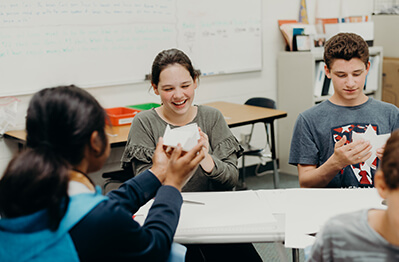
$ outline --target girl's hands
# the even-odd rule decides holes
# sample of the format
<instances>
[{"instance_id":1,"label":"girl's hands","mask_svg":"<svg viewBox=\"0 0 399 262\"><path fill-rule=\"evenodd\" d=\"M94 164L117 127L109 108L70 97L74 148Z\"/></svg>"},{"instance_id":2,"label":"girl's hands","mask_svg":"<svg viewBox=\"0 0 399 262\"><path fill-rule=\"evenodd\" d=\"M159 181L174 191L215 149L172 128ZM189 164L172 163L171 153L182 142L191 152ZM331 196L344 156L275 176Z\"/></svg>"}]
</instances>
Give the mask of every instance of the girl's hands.
<instances>
[{"instance_id":1,"label":"girl's hands","mask_svg":"<svg viewBox=\"0 0 399 262\"><path fill-rule=\"evenodd\" d=\"M208 173L212 172L213 168L214 168L215 164L212 157L209 154L209 147L210 149L209 139L207 135L202 131L200 127L198 127L198 128L200 135L199 143L204 143L204 147L203 148L205 155L205 156L201 163L200 164L203 170Z\"/></svg>"},{"instance_id":2,"label":"girl's hands","mask_svg":"<svg viewBox=\"0 0 399 262\"><path fill-rule=\"evenodd\" d=\"M164 150L163 142L163 138L161 137L160 137L157 144L155 151L152 158L152 162L153 164L150 170L151 170L154 175L159 179L161 183L163 183L166 177L166 170L169 160L169 156L166 150Z\"/></svg>"},{"instance_id":3,"label":"girl's hands","mask_svg":"<svg viewBox=\"0 0 399 262\"><path fill-rule=\"evenodd\" d=\"M170 185L176 187L180 192L182 188L191 177L193 175L199 164L205 157L204 146L203 142L199 142L194 148L187 152L183 152L180 144L174 149L170 156L169 162L166 169L166 175L164 183L166 185Z\"/></svg>"},{"instance_id":4,"label":"girl's hands","mask_svg":"<svg viewBox=\"0 0 399 262\"><path fill-rule=\"evenodd\" d=\"M198 127L199 132L200 136L199 142L201 143L202 141L204 144L204 148L203 148L207 157L208 154L210 145L209 144L209 139L207 135L208 134L206 134L202 131L200 127Z\"/></svg>"},{"instance_id":5,"label":"girl's hands","mask_svg":"<svg viewBox=\"0 0 399 262\"><path fill-rule=\"evenodd\" d=\"M160 136L152 159L153 165L150 170L164 185L170 185L176 187L180 192L182 188L191 177L193 175L199 164L205 157L205 149L204 142L200 142L188 152L184 152L180 144L175 148L171 148L163 146L163 138Z\"/></svg>"}]
</instances>

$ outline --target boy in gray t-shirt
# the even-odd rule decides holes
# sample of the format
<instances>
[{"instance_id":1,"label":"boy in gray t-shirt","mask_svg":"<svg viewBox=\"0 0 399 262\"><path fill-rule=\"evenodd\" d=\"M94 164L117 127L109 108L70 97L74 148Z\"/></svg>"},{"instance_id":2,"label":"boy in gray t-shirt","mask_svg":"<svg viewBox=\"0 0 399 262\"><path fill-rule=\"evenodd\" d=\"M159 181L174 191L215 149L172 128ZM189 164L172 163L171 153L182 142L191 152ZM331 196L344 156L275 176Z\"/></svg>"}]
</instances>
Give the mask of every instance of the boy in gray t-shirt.
<instances>
[{"instance_id":1,"label":"boy in gray t-shirt","mask_svg":"<svg viewBox=\"0 0 399 262\"><path fill-rule=\"evenodd\" d=\"M331 38L326 44L324 53L325 69L326 76L331 79L334 87L334 94L326 101L307 110L299 115L295 125L291 145L289 163L297 166L298 170L300 187L372 187L374 183L374 174L378 165L378 159L373 159L371 166L364 162L371 157L371 144L367 141L360 141L352 142L352 132L364 133L369 127L377 134L383 134L390 133L399 127L399 110L396 106L369 98L363 92L367 74L370 67L368 47L366 42L358 35L351 33L339 33ZM383 152L383 148L379 148L376 156L380 158Z\"/></svg>"}]
</instances>

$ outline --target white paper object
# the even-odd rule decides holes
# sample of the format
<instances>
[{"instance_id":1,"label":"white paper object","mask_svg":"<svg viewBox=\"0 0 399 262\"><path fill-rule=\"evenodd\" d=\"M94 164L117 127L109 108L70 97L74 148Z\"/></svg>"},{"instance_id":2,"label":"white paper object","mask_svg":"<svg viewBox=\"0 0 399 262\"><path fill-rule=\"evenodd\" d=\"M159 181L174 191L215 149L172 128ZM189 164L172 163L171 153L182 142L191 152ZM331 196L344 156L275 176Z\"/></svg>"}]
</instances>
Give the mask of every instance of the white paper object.
<instances>
[{"instance_id":1,"label":"white paper object","mask_svg":"<svg viewBox=\"0 0 399 262\"><path fill-rule=\"evenodd\" d=\"M1 97L0 100L0 136L4 134L5 132L9 130L10 127L15 127L18 110L18 104L19 100L17 98L13 97Z\"/></svg>"},{"instance_id":2,"label":"white paper object","mask_svg":"<svg viewBox=\"0 0 399 262\"><path fill-rule=\"evenodd\" d=\"M371 168L372 164L376 157L376 150L382 147L386 142L390 136L391 135L390 133L377 135L371 124L367 126L366 133L362 133L352 132L352 141L354 142L362 139L366 141L369 141L371 146L372 146L371 153L372 153L370 158L365 161L366 164Z\"/></svg>"},{"instance_id":3,"label":"white paper object","mask_svg":"<svg viewBox=\"0 0 399 262\"><path fill-rule=\"evenodd\" d=\"M182 147L183 151L187 151L191 150L197 143L200 138L200 136L197 123L193 123L188 125L177 128L171 129L169 125L168 124L163 135L164 145L173 147L177 147L178 143L180 143Z\"/></svg>"},{"instance_id":4,"label":"white paper object","mask_svg":"<svg viewBox=\"0 0 399 262\"><path fill-rule=\"evenodd\" d=\"M176 233L175 238L195 237L208 236L206 237L219 236L226 236L225 237L241 235L244 237L250 235L250 236L266 234L276 231L277 226L277 222L271 212L271 208L266 201L262 201L255 191L248 190L246 191L205 192L189 192L182 193L183 201L179 223ZM137 211L134 218L140 225L144 223L149 210L153 202L151 201ZM193 204L192 202L203 203L201 204Z\"/></svg>"}]
</instances>

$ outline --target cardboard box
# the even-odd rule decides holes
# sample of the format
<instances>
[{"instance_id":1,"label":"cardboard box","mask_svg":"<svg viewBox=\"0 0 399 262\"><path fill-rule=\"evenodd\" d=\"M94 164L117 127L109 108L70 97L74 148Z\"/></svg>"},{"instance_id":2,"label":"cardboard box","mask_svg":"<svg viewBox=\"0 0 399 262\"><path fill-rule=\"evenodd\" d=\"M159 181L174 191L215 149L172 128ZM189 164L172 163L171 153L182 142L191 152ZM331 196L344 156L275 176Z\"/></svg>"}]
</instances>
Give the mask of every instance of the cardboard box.
<instances>
[{"instance_id":1,"label":"cardboard box","mask_svg":"<svg viewBox=\"0 0 399 262\"><path fill-rule=\"evenodd\" d=\"M367 42L369 46L373 46L374 36L374 24L371 20L370 22L352 23L341 23L329 24L325 24L325 30L326 38L327 40L333 36L341 32L344 32L355 33L359 35Z\"/></svg>"},{"instance_id":2,"label":"cardboard box","mask_svg":"<svg viewBox=\"0 0 399 262\"><path fill-rule=\"evenodd\" d=\"M384 55L388 57L399 57L399 34L393 32L397 32L399 23L399 15L392 15L388 14L386 15L372 15L372 19L375 25L374 30L374 44L377 46L382 46Z\"/></svg>"},{"instance_id":3,"label":"cardboard box","mask_svg":"<svg viewBox=\"0 0 399 262\"><path fill-rule=\"evenodd\" d=\"M382 101L388 102L393 104L399 107L399 58L394 58L384 57L383 62L383 78L382 97Z\"/></svg>"}]
</instances>

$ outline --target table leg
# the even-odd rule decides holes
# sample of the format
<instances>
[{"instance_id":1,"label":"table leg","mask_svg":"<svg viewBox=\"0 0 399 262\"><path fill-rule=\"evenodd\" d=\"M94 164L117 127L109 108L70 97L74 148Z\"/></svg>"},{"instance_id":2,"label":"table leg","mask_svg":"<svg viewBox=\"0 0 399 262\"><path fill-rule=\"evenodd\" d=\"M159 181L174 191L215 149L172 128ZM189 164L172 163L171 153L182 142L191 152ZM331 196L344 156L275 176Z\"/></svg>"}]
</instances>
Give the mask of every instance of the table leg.
<instances>
[{"instance_id":1,"label":"table leg","mask_svg":"<svg viewBox=\"0 0 399 262\"><path fill-rule=\"evenodd\" d=\"M275 189L279 188L279 176L277 164L276 147L275 140L274 121L272 121L271 123L270 121L271 140L271 144L270 148L272 157L273 165L274 187Z\"/></svg>"},{"instance_id":2,"label":"table leg","mask_svg":"<svg viewBox=\"0 0 399 262\"><path fill-rule=\"evenodd\" d=\"M277 160L275 159L273 159L273 176L274 188L277 189L279 188L279 175L277 165Z\"/></svg>"},{"instance_id":3,"label":"table leg","mask_svg":"<svg viewBox=\"0 0 399 262\"><path fill-rule=\"evenodd\" d=\"M295 262L299 262L299 249L297 248L292 248L292 258L293 260L291 261Z\"/></svg>"}]
</instances>

